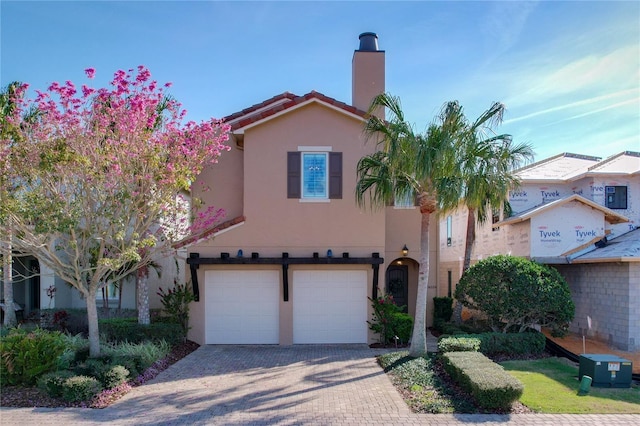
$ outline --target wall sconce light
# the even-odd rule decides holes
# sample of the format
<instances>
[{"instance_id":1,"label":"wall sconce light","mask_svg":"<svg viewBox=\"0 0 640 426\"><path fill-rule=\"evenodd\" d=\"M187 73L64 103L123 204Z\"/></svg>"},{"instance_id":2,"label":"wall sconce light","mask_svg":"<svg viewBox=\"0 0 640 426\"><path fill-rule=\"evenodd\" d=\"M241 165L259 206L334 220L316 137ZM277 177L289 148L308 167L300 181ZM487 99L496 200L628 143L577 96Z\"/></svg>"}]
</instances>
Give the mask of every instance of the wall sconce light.
<instances>
[{"instance_id":1,"label":"wall sconce light","mask_svg":"<svg viewBox=\"0 0 640 426\"><path fill-rule=\"evenodd\" d=\"M327 258L331 258L333 255L332 251L333 250L329 249L327 251Z\"/></svg>"},{"instance_id":2,"label":"wall sconce light","mask_svg":"<svg viewBox=\"0 0 640 426\"><path fill-rule=\"evenodd\" d=\"M239 249L237 253L237 257L240 258L244 257L243 256L243 250L241 249Z\"/></svg>"},{"instance_id":3,"label":"wall sconce light","mask_svg":"<svg viewBox=\"0 0 640 426\"><path fill-rule=\"evenodd\" d=\"M402 249L401 254L402 252L402 255L406 257L408 254L409 250L406 244L405 244Z\"/></svg>"}]
</instances>

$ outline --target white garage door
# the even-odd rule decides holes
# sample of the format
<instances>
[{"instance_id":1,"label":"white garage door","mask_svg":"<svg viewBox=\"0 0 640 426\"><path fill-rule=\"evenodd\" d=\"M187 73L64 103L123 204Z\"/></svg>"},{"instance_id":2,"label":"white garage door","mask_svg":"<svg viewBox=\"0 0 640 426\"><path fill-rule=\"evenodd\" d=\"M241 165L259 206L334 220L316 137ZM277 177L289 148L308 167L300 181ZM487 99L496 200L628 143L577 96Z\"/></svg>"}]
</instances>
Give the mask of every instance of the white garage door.
<instances>
[{"instance_id":1,"label":"white garage door","mask_svg":"<svg viewBox=\"0 0 640 426\"><path fill-rule=\"evenodd\" d=\"M293 271L293 341L298 344L319 343L367 343L367 271Z\"/></svg>"},{"instance_id":2,"label":"white garage door","mask_svg":"<svg viewBox=\"0 0 640 426\"><path fill-rule=\"evenodd\" d=\"M236 271L205 271L206 299L205 313L206 321L206 344L279 344L279 286L280 276L279 271Z\"/></svg>"}]
</instances>

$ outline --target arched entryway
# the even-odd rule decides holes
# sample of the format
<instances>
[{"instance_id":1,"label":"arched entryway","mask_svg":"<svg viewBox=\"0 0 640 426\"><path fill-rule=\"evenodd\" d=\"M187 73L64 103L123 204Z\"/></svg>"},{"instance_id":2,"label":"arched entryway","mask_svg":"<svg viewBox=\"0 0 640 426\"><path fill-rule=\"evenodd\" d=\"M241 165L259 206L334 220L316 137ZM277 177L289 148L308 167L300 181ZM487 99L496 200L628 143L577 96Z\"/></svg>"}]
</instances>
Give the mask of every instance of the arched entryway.
<instances>
[{"instance_id":1,"label":"arched entryway","mask_svg":"<svg viewBox=\"0 0 640 426\"><path fill-rule=\"evenodd\" d=\"M410 258L405 257L396 259L387 266L385 277L385 294L390 294L398 306L405 306L404 312L408 313L413 317L415 313L415 306L417 291L418 263Z\"/></svg>"}]
</instances>

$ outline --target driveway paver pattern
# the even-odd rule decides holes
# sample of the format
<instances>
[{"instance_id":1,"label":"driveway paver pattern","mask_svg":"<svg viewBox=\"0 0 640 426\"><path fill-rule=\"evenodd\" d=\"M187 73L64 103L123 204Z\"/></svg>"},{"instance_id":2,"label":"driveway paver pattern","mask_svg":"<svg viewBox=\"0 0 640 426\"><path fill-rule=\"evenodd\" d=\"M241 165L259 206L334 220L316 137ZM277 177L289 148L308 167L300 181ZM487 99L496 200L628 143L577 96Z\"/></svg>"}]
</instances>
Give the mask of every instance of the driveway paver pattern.
<instances>
[{"instance_id":1,"label":"driveway paver pattern","mask_svg":"<svg viewBox=\"0 0 640 426\"><path fill-rule=\"evenodd\" d=\"M144 385L134 389L113 405L103 410L81 409L23 409L3 408L0 414L1 425L72 425L76 424L153 425L211 424L218 425L303 425L452 425L472 423L487 425L635 425L640 424L640 415L543 415L537 414L515 415L433 415L412 413L374 359L378 351L360 345L240 346L204 345Z\"/></svg>"}]
</instances>

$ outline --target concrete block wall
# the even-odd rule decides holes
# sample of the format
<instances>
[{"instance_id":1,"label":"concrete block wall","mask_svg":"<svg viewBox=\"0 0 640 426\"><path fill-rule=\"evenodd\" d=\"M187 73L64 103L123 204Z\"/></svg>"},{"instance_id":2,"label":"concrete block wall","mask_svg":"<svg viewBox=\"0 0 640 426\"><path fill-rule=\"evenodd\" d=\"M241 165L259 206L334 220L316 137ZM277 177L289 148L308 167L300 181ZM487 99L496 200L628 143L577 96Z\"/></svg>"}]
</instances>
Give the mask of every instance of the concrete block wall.
<instances>
[{"instance_id":1,"label":"concrete block wall","mask_svg":"<svg viewBox=\"0 0 640 426\"><path fill-rule=\"evenodd\" d=\"M640 290L638 286L640 270L639 265L634 263L600 263L592 264L555 265L568 282L576 308L574 320L571 325L570 331L580 335L584 335L606 343L622 350L631 351L640 349ZM591 317L591 329L589 329L587 317Z\"/></svg>"},{"instance_id":2,"label":"concrete block wall","mask_svg":"<svg viewBox=\"0 0 640 426\"><path fill-rule=\"evenodd\" d=\"M640 350L640 263L629 263L629 303L630 307L629 316L629 350Z\"/></svg>"}]
</instances>

